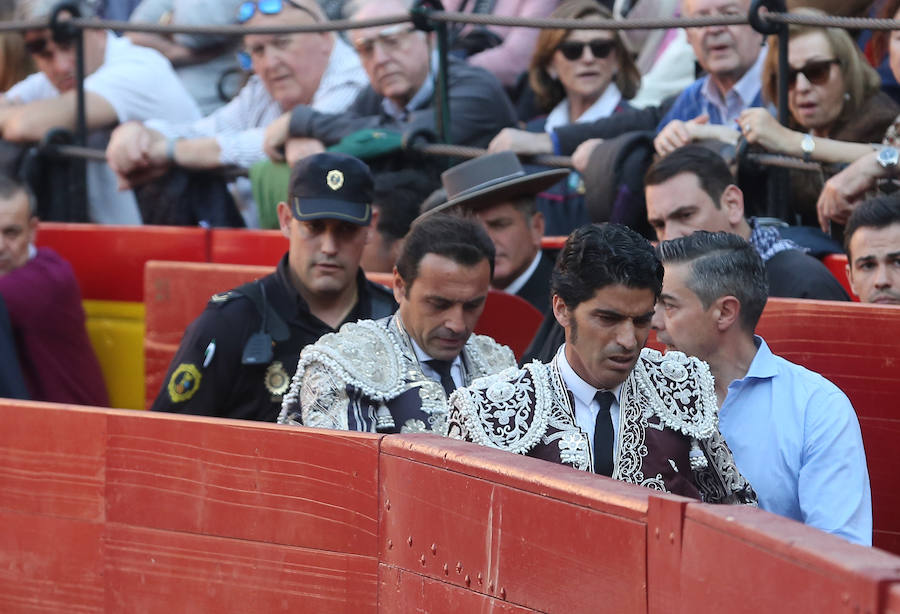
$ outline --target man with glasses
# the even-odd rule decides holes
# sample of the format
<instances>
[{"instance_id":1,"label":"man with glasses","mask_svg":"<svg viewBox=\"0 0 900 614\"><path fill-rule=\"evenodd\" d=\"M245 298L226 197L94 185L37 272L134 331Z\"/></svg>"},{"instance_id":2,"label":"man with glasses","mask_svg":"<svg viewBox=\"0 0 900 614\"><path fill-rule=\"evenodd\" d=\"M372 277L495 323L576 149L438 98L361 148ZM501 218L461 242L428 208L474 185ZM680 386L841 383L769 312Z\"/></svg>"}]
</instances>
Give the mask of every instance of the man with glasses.
<instances>
[{"instance_id":1,"label":"man with glasses","mask_svg":"<svg viewBox=\"0 0 900 614\"><path fill-rule=\"evenodd\" d=\"M244 87L232 101L207 117L191 122L179 123L157 119L123 125L114 132L107 150L107 160L118 175L123 186L133 186L160 175L173 165L189 169L202 170L232 165L247 168L265 158L262 148L264 128L285 111L303 103L322 112L341 112L351 103L367 81L357 56L347 44L332 32L309 33L248 34L243 37L243 59L254 73ZM284 27L308 25L327 21L314 0L251 0L241 4L238 13L239 22L248 26ZM252 206L244 217L253 226ZM250 199L249 188L243 196Z\"/></svg>"},{"instance_id":2,"label":"man with glasses","mask_svg":"<svg viewBox=\"0 0 900 614\"><path fill-rule=\"evenodd\" d=\"M131 44L128 40L101 29L84 29L83 33L85 68L85 113L88 131L107 129L131 120L145 120L154 115L172 121L189 121L201 116L196 103L180 82L167 59L154 50ZM26 47L40 70L10 89L3 98L4 105L0 111L0 127L5 140L17 142L39 141L50 129L62 127L73 131L77 124L76 101L76 58L75 41L55 36L50 29L35 29L24 32ZM141 224L141 218L133 193L118 191L116 177L105 163L90 160L87 164L88 214L91 221L100 223ZM47 19L59 0L23 0L17 5L16 18L22 20ZM92 16L86 1L78 4L82 17Z\"/></svg>"},{"instance_id":3,"label":"man with glasses","mask_svg":"<svg viewBox=\"0 0 900 614\"><path fill-rule=\"evenodd\" d=\"M364 89L345 113L323 113L307 105L300 105L271 124L266 132L265 152L274 160L284 159L287 140L296 137L316 141L328 146L340 141L346 135L364 129L382 128L406 132L422 128L435 130L436 95L433 77L437 68L436 55L429 52L429 37L423 32L414 30L409 23L388 26L377 26L351 31L349 37L358 53L369 79L369 87ZM451 58L448 69L449 114L451 118L449 130L451 143L484 147L499 130L515 122L514 110L499 82L488 72ZM352 16L355 21L407 15L410 7L402 0L388 0L379 2L367 2Z\"/></svg>"}]
</instances>

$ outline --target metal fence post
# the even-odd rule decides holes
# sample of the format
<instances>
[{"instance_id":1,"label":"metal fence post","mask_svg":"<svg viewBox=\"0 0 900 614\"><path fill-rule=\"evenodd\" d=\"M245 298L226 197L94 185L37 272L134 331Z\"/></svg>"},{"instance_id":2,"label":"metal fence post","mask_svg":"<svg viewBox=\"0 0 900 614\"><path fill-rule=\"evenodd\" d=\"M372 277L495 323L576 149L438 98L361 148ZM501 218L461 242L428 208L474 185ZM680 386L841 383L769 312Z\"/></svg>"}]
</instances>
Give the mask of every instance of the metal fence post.
<instances>
[{"instance_id":1,"label":"metal fence post","mask_svg":"<svg viewBox=\"0 0 900 614\"><path fill-rule=\"evenodd\" d=\"M411 18L416 28L426 32L436 32L438 55L438 69L435 79L435 96L434 94L436 133L442 142L450 144L450 112L448 98L448 64L449 36L446 22L433 22L428 15L433 11L443 11L444 8L440 0L417 0L411 11Z\"/></svg>"}]
</instances>

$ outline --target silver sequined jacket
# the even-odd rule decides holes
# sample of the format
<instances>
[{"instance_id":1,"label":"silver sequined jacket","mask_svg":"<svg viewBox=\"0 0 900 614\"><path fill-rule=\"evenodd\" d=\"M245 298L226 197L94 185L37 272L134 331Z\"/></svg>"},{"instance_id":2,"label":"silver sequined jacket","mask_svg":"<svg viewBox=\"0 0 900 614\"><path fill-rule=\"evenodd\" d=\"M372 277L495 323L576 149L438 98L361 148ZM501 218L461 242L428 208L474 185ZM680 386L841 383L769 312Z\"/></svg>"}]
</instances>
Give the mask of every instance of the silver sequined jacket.
<instances>
[{"instance_id":1,"label":"silver sequined jacket","mask_svg":"<svg viewBox=\"0 0 900 614\"><path fill-rule=\"evenodd\" d=\"M448 402L442 385L424 374L399 316L395 315L378 321L366 320L345 324L338 332L324 335L315 343L303 349L289 391L284 398L278 423L337 429L390 433L405 432L431 432L446 435ZM463 373L466 385L477 379L516 365L512 350L486 336L472 334L462 352Z\"/></svg>"},{"instance_id":2,"label":"silver sequined jacket","mask_svg":"<svg viewBox=\"0 0 900 614\"><path fill-rule=\"evenodd\" d=\"M735 465L732 454L718 429L717 402L713 380L706 363L678 352L662 353L645 348L621 390L617 453L612 477L627 482L717 503L756 503L756 494ZM547 364L533 362L520 369L512 368L495 375L476 380L470 387L459 389L451 396L448 436L564 464L586 471L593 471L591 445L585 433L576 425L573 400L554 360Z\"/></svg>"}]
</instances>

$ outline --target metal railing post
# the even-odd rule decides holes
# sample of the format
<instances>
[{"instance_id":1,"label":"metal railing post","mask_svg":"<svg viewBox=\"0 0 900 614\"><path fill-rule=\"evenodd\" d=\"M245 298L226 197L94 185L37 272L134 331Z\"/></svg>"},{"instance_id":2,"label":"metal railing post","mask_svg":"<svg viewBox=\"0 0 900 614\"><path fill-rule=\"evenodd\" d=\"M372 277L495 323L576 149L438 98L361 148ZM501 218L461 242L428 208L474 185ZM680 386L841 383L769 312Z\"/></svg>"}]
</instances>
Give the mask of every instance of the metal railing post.
<instances>
[{"instance_id":1,"label":"metal railing post","mask_svg":"<svg viewBox=\"0 0 900 614\"><path fill-rule=\"evenodd\" d=\"M73 18L79 18L81 14L77 2L64 1L57 4L51 14L49 26L54 40L68 40L74 42L76 53L76 111L75 144L83 147L86 143L87 134L84 80L86 76L84 38L84 30L69 23L60 17L62 13L67 13ZM72 184L68 186L71 201L66 221L88 221L88 197L86 181L86 161L78 159L73 161Z\"/></svg>"},{"instance_id":2,"label":"metal railing post","mask_svg":"<svg viewBox=\"0 0 900 614\"><path fill-rule=\"evenodd\" d=\"M765 35L776 35L778 40L778 120L783 125L787 125L789 120L787 81L789 68L788 61L788 28L786 24L767 21L760 16L761 8L766 8L769 12L780 13L787 12L785 0L753 0L748 15L748 21L755 30ZM794 223L795 213L792 209L789 195L790 185L788 169L770 168L768 172L768 201L765 205L764 211L765 215Z\"/></svg>"},{"instance_id":3,"label":"metal railing post","mask_svg":"<svg viewBox=\"0 0 900 614\"><path fill-rule=\"evenodd\" d=\"M417 0L411 11L411 19L417 29L427 32L436 32L438 55L438 69L435 78L435 95L434 93L436 133L441 141L445 143L451 143L450 132L450 113L448 97L448 87L449 39L447 26L446 22L433 22L428 15L433 11L443 11L444 8L440 0Z\"/></svg>"}]
</instances>

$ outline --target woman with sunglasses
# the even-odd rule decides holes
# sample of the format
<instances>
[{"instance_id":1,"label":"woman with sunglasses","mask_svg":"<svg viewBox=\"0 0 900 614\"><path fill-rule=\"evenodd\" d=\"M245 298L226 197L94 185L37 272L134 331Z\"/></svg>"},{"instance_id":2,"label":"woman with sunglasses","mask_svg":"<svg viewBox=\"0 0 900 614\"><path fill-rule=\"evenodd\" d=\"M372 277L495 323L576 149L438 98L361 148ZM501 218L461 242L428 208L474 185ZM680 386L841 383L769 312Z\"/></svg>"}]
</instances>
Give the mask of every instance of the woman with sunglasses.
<instances>
[{"instance_id":1,"label":"woman with sunglasses","mask_svg":"<svg viewBox=\"0 0 900 614\"><path fill-rule=\"evenodd\" d=\"M869 65L848 33L842 29L790 25L789 32L788 106L790 111L789 127L782 126L764 109L748 109L739 116L739 129L749 143L758 145L770 152L795 156L827 163L848 163L872 151L870 143L880 141L900 110L896 103L880 90L881 80L876 71ZM822 186L821 178L809 172L792 172L793 207L805 223L817 224L815 203ZM769 51L764 64L762 89L765 99L775 102L778 94L777 37L769 39ZM807 8L794 10L794 15L823 16L823 12Z\"/></svg>"},{"instance_id":2,"label":"woman with sunglasses","mask_svg":"<svg viewBox=\"0 0 900 614\"><path fill-rule=\"evenodd\" d=\"M540 109L547 113L528 122L526 128L533 132L550 132L556 127L572 123L593 121L630 108L626 101L634 97L640 85L640 74L631 55L616 31L593 29L574 30L556 29L542 29L539 35L529 70L529 81ZM590 221L585 209L581 176L574 172L537 198L538 206L547 220L546 235L568 235L574 228ZM592 0L566 0L550 16L554 18L575 19L589 22L612 17L608 9Z\"/></svg>"}]
</instances>

